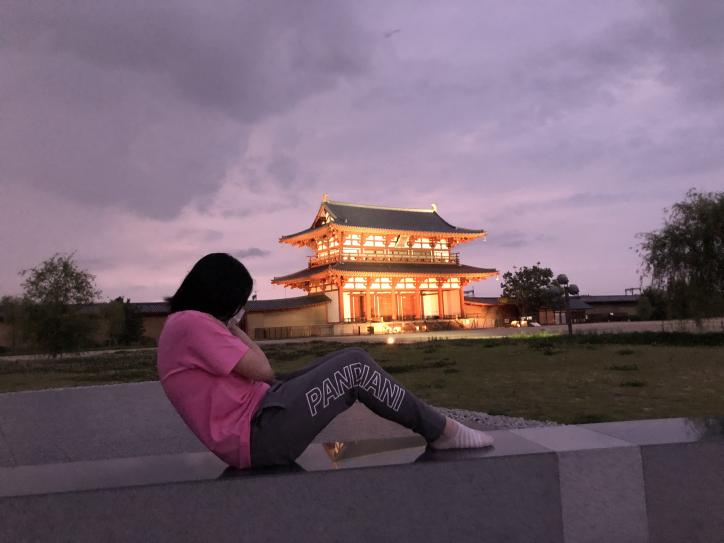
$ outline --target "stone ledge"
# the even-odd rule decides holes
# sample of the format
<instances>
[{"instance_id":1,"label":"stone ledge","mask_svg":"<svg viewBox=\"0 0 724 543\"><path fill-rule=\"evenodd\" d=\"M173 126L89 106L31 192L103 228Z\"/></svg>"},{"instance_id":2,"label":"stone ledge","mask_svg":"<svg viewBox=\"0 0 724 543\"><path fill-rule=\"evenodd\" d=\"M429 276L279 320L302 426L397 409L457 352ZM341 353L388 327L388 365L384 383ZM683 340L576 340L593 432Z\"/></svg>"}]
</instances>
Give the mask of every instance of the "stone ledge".
<instances>
[{"instance_id":1,"label":"stone ledge","mask_svg":"<svg viewBox=\"0 0 724 543\"><path fill-rule=\"evenodd\" d=\"M716 541L724 529L724 418L659 420L535 428L491 432L497 440L493 448L465 451L427 451L421 438L357 405L333 421L299 459L299 466L275 470L233 471L205 450L171 408L157 382L0 394L0 540L94 541L100 539L198 540L202 539L260 541L378 540L541 541ZM330 447L322 442L346 442Z\"/></svg>"},{"instance_id":2,"label":"stone ledge","mask_svg":"<svg viewBox=\"0 0 724 543\"><path fill-rule=\"evenodd\" d=\"M276 541L378 540L475 541L715 541L724 531L724 419L670 419L541 428L494 432L497 447L470 451L427 451L421 439L408 436L361 442L347 449L347 455L331 456L321 443L312 444L305 454L318 462L294 469L241 471L227 469L209 453L188 453L0 469L1 540L57 540L142 539L184 541L204 539L213 532L215 540ZM384 466L396 460L405 464Z\"/></svg>"},{"instance_id":3,"label":"stone ledge","mask_svg":"<svg viewBox=\"0 0 724 543\"><path fill-rule=\"evenodd\" d=\"M478 541L484 532L494 541L515 541L526 535L537 534L536 541L561 542L561 516L555 453L485 458L488 469L476 469L479 461L425 462L396 466L303 473L249 474L240 477L29 496L0 499L0 540L69 541L136 540L167 541L204 541L213 536L213 541L343 541L358 542L381 541Z\"/></svg>"}]
</instances>

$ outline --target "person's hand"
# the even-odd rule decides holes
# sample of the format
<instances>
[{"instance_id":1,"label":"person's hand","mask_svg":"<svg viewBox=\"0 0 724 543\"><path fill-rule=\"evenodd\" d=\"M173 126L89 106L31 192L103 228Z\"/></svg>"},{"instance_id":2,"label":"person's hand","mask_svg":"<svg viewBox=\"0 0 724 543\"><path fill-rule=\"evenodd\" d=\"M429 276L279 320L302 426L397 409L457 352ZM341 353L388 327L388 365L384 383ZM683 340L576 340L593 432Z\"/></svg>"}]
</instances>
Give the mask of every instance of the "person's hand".
<instances>
[{"instance_id":1,"label":"person's hand","mask_svg":"<svg viewBox=\"0 0 724 543\"><path fill-rule=\"evenodd\" d=\"M243 376L252 379L264 381L271 384L274 380L274 373L266 356L259 346L240 328L233 322L228 322L227 327L232 334L237 337L249 347L249 351L242 358L234 369L238 373Z\"/></svg>"},{"instance_id":2,"label":"person's hand","mask_svg":"<svg viewBox=\"0 0 724 543\"><path fill-rule=\"evenodd\" d=\"M228 330L235 336L244 341L251 341L248 335L233 321L228 321L227 326Z\"/></svg>"}]
</instances>

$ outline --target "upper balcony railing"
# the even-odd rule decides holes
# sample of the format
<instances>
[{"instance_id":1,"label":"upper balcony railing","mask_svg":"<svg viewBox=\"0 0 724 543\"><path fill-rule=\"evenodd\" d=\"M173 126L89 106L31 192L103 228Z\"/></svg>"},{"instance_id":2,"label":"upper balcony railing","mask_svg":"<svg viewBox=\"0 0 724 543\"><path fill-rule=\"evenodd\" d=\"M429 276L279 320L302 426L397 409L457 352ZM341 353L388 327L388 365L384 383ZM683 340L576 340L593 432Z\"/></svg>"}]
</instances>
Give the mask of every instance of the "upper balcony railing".
<instances>
[{"instance_id":1,"label":"upper balcony railing","mask_svg":"<svg viewBox=\"0 0 724 543\"><path fill-rule=\"evenodd\" d=\"M428 250L410 249L389 249L380 248L364 250L359 253L336 253L329 255L309 257L309 267L318 266L333 262L367 262L390 263L407 263L460 264L459 253L452 253Z\"/></svg>"}]
</instances>

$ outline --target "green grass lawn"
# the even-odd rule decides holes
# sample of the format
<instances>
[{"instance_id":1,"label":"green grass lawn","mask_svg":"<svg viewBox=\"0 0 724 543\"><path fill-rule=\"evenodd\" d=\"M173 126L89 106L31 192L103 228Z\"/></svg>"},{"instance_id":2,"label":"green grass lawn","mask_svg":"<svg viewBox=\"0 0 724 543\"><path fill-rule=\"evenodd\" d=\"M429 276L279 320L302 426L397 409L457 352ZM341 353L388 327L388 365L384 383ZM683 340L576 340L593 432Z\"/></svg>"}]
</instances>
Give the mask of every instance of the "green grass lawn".
<instances>
[{"instance_id":1,"label":"green grass lawn","mask_svg":"<svg viewBox=\"0 0 724 543\"><path fill-rule=\"evenodd\" d=\"M435 405L568 423L688 416L724 416L724 334L639 334L562 337L560 336L521 338L434 341L409 344L358 344L373 355L387 371L416 394ZM155 353L146 351L109 354L95 357L25 362L0 361L0 392L151 380L156 379ZM318 341L310 343L276 344L264 347L276 371L282 373L301 367L317 357L350 345Z\"/></svg>"}]
</instances>

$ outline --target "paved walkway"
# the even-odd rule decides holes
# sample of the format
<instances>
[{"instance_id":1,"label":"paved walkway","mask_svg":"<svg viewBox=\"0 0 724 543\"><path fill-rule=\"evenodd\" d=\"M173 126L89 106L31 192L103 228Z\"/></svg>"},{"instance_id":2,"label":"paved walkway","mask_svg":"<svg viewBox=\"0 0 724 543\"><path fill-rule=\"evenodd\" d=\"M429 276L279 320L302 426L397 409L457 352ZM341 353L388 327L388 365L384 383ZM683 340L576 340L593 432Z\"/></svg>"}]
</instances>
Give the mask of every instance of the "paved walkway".
<instances>
[{"instance_id":1,"label":"paved walkway","mask_svg":"<svg viewBox=\"0 0 724 543\"><path fill-rule=\"evenodd\" d=\"M387 342L391 338L396 342L409 343L427 341L431 339L482 339L537 334L544 332L560 335L569 333L566 325L550 325L536 327L510 328L512 327L436 331L428 332L405 333L389 335L366 335L296 338L284 340L260 341L260 344L273 344L318 341L351 342ZM679 321L631 321L578 324L573 325L574 333L591 333L596 334L607 333L648 332L724 332L724 318L702 320L702 325L700 329L693 320Z\"/></svg>"},{"instance_id":2,"label":"paved walkway","mask_svg":"<svg viewBox=\"0 0 724 543\"><path fill-rule=\"evenodd\" d=\"M128 349L124 348L104 349L74 353L69 353L64 356L75 358L81 357L82 358L108 354L124 352L144 352L155 351L157 347L149 347L145 348L132 348ZM12 355L0 356L0 362L7 361L22 361L31 360L52 359L51 355L45 354L30 354L26 355ZM63 355L62 355L57 358L63 358Z\"/></svg>"},{"instance_id":3,"label":"paved walkway","mask_svg":"<svg viewBox=\"0 0 724 543\"><path fill-rule=\"evenodd\" d=\"M514 328L495 328L452 330L381 335L380 334L299 338L259 341L259 345L271 345L287 343L302 343L316 341L324 341L346 343L369 342L387 342L391 341L403 343L425 342L434 339L476 339L495 338L536 334L543 332L560 335L568 333L566 324L534 327ZM724 332L724 318L704 319L699 328L693 320L660 321L610 322L579 324L573 325L574 333L592 333L661 332ZM127 349L119 348L73 353L72 357L87 357L126 351L142 352L147 351L155 351L155 347ZM33 354L31 355L18 355L0 356L0 361L17 361L49 358L49 355Z\"/></svg>"}]
</instances>

